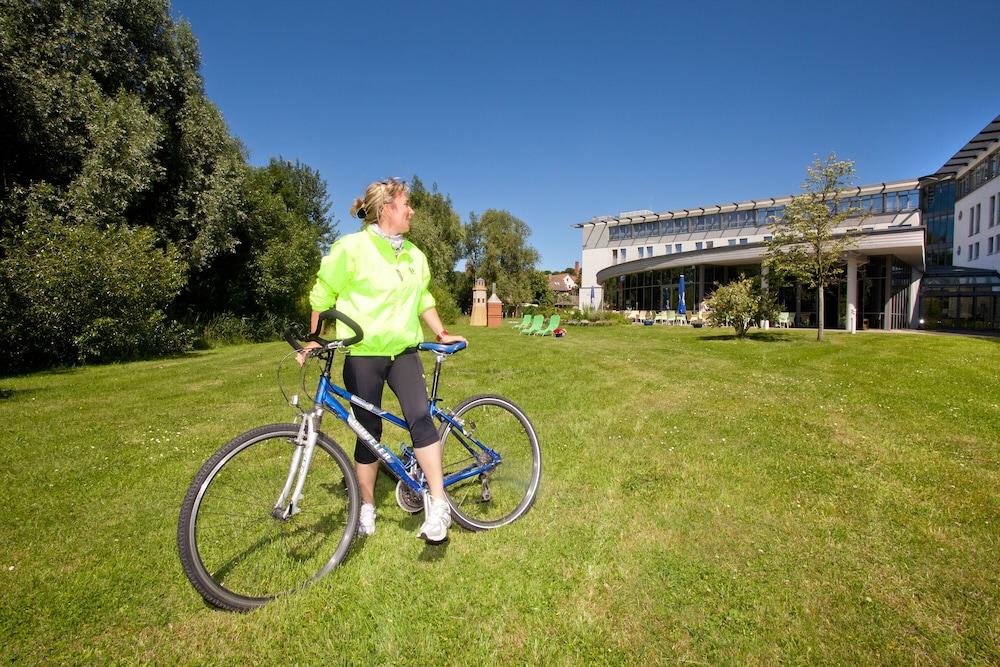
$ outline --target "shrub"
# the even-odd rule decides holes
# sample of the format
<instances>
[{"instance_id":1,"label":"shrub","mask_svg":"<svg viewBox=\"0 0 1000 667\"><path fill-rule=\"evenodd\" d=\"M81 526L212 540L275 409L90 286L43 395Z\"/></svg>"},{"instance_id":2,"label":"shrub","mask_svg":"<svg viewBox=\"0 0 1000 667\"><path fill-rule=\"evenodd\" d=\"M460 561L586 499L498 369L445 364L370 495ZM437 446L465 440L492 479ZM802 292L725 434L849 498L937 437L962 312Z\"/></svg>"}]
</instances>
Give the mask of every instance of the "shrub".
<instances>
[{"instance_id":1,"label":"shrub","mask_svg":"<svg viewBox=\"0 0 1000 667\"><path fill-rule=\"evenodd\" d=\"M201 344L205 347L209 347L257 342L264 342L278 339L288 323L276 316L267 314L255 316L241 316L231 313L223 313L213 317L204 327L201 336Z\"/></svg>"},{"instance_id":2,"label":"shrub","mask_svg":"<svg viewBox=\"0 0 1000 667\"><path fill-rule=\"evenodd\" d=\"M744 337L751 326L758 325L761 320L771 320L777 317L778 308L771 294L761 288L759 280L741 275L740 279L717 288L713 294L705 300L708 311L708 324L714 327L733 326L738 337Z\"/></svg>"},{"instance_id":3,"label":"shrub","mask_svg":"<svg viewBox=\"0 0 1000 667\"><path fill-rule=\"evenodd\" d=\"M436 302L436 309L441 319L443 324L448 325L455 324L460 314L460 310L452 293L447 289L433 282L430 287L430 291Z\"/></svg>"},{"instance_id":4,"label":"shrub","mask_svg":"<svg viewBox=\"0 0 1000 667\"><path fill-rule=\"evenodd\" d=\"M4 304L0 309L0 344L8 370L27 370L53 364L72 364L87 360L114 361L180 351L190 344L190 334L167 320L164 310L185 283L185 269L173 248L159 249L154 230L116 225L103 228L87 224L67 224L55 217L44 222L27 225L20 233L4 242L4 258L0 263L0 284L5 290Z\"/></svg>"}]
</instances>

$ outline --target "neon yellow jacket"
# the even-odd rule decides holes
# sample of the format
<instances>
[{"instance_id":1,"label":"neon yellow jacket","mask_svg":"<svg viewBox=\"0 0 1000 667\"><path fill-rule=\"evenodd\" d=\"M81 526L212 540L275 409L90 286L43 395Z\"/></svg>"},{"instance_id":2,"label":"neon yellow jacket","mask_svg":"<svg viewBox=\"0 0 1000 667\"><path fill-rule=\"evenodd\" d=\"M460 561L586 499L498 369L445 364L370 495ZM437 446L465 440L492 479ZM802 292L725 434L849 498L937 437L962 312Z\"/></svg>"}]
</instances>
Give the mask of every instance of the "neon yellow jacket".
<instances>
[{"instance_id":1,"label":"neon yellow jacket","mask_svg":"<svg viewBox=\"0 0 1000 667\"><path fill-rule=\"evenodd\" d=\"M430 274L425 255L409 241L405 241L398 257L386 239L380 237L366 226L364 230L339 238L323 259L310 298L312 309L320 312L333 307L355 320L363 329L364 339L350 348L350 354L362 356L394 356L424 340L419 314L437 305L428 289ZM352 335L346 325L337 322L336 338L346 338Z\"/></svg>"}]
</instances>

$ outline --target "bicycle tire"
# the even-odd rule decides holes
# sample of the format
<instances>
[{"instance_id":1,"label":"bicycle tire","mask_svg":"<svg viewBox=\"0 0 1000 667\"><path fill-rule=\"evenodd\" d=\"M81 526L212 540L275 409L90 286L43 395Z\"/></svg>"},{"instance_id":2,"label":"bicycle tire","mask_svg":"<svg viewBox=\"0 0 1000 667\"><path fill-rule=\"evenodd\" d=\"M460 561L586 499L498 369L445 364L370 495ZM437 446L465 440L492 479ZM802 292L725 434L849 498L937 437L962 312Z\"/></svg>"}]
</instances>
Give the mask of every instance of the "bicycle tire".
<instances>
[{"instance_id":1,"label":"bicycle tire","mask_svg":"<svg viewBox=\"0 0 1000 667\"><path fill-rule=\"evenodd\" d=\"M343 561L356 534L360 509L360 491L351 461L335 441L320 433L297 514L285 520L272 518L271 511L285 482L299 426L295 424L274 424L256 428L233 439L206 461L195 476L182 503L178 527L178 550L185 574L205 600L216 607L237 611L250 611L279 596L298 590L318 580ZM246 528L258 518L265 527L263 536ZM238 545L231 556L220 556L228 541Z\"/></svg>"},{"instance_id":2,"label":"bicycle tire","mask_svg":"<svg viewBox=\"0 0 1000 667\"><path fill-rule=\"evenodd\" d=\"M535 501L540 484L542 465L541 453L536 431L524 411L510 400L498 395L477 395L464 400L453 409L453 417L463 420L466 429L473 429L473 436L500 454L503 458L500 464L488 473L487 486L483 484L483 475L475 476L449 485L446 489L454 520L462 527L472 531L483 531L510 524L525 514ZM443 463L445 478L475 460L462 444L451 424L443 420L438 433L443 449Z\"/></svg>"}]
</instances>

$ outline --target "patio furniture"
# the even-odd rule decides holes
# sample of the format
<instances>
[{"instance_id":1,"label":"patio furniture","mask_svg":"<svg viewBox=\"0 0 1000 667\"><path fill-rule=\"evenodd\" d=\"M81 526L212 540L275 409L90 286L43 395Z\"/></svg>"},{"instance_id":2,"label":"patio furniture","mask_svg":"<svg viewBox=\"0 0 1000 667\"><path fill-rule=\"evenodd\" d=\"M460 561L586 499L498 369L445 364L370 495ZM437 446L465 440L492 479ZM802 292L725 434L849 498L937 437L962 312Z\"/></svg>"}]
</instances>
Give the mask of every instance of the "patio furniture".
<instances>
[{"instance_id":1,"label":"patio furniture","mask_svg":"<svg viewBox=\"0 0 1000 667\"><path fill-rule=\"evenodd\" d=\"M543 328L544 316L539 314L534 316L530 326L525 328L520 331L520 333L530 335Z\"/></svg>"},{"instance_id":2,"label":"patio furniture","mask_svg":"<svg viewBox=\"0 0 1000 667\"><path fill-rule=\"evenodd\" d=\"M531 314L525 314L522 319L519 323L514 323L512 326L516 329L522 329L530 325L532 318Z\"/></svg>"},{"instance_id":3,"label":"patio furniture","mask_svg":"<svg viewBox=\"0 0 1000 667\"><path fill-rule=\"evenodd\" d=\"M534 335L544 336L548 335L558 328L560 323L560 315L553 315L550 319L548 325L543 329L534 332Z\"/></svg>"}]
</instances>

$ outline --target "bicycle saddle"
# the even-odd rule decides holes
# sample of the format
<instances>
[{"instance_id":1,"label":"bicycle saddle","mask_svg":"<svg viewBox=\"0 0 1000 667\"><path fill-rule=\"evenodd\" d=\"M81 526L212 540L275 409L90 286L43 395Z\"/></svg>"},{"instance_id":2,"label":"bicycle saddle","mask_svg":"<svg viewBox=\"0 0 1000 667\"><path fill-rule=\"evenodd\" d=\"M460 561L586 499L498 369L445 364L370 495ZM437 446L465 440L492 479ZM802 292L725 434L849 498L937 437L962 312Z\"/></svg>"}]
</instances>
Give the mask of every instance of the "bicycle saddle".
<instances>
[{"instance_id":1,"label":"bicycle saddle","mask_svg":"<svg viewBox=\"0 0 1000 667\"><path fill-rule=\"evenodd\" d=\"M417 345L417 349L424 351L431 351L440 354L453 354L467 347L467 343L462 341L450 344L445 344L424 342Z\"/></svg>"}]
</instances>

